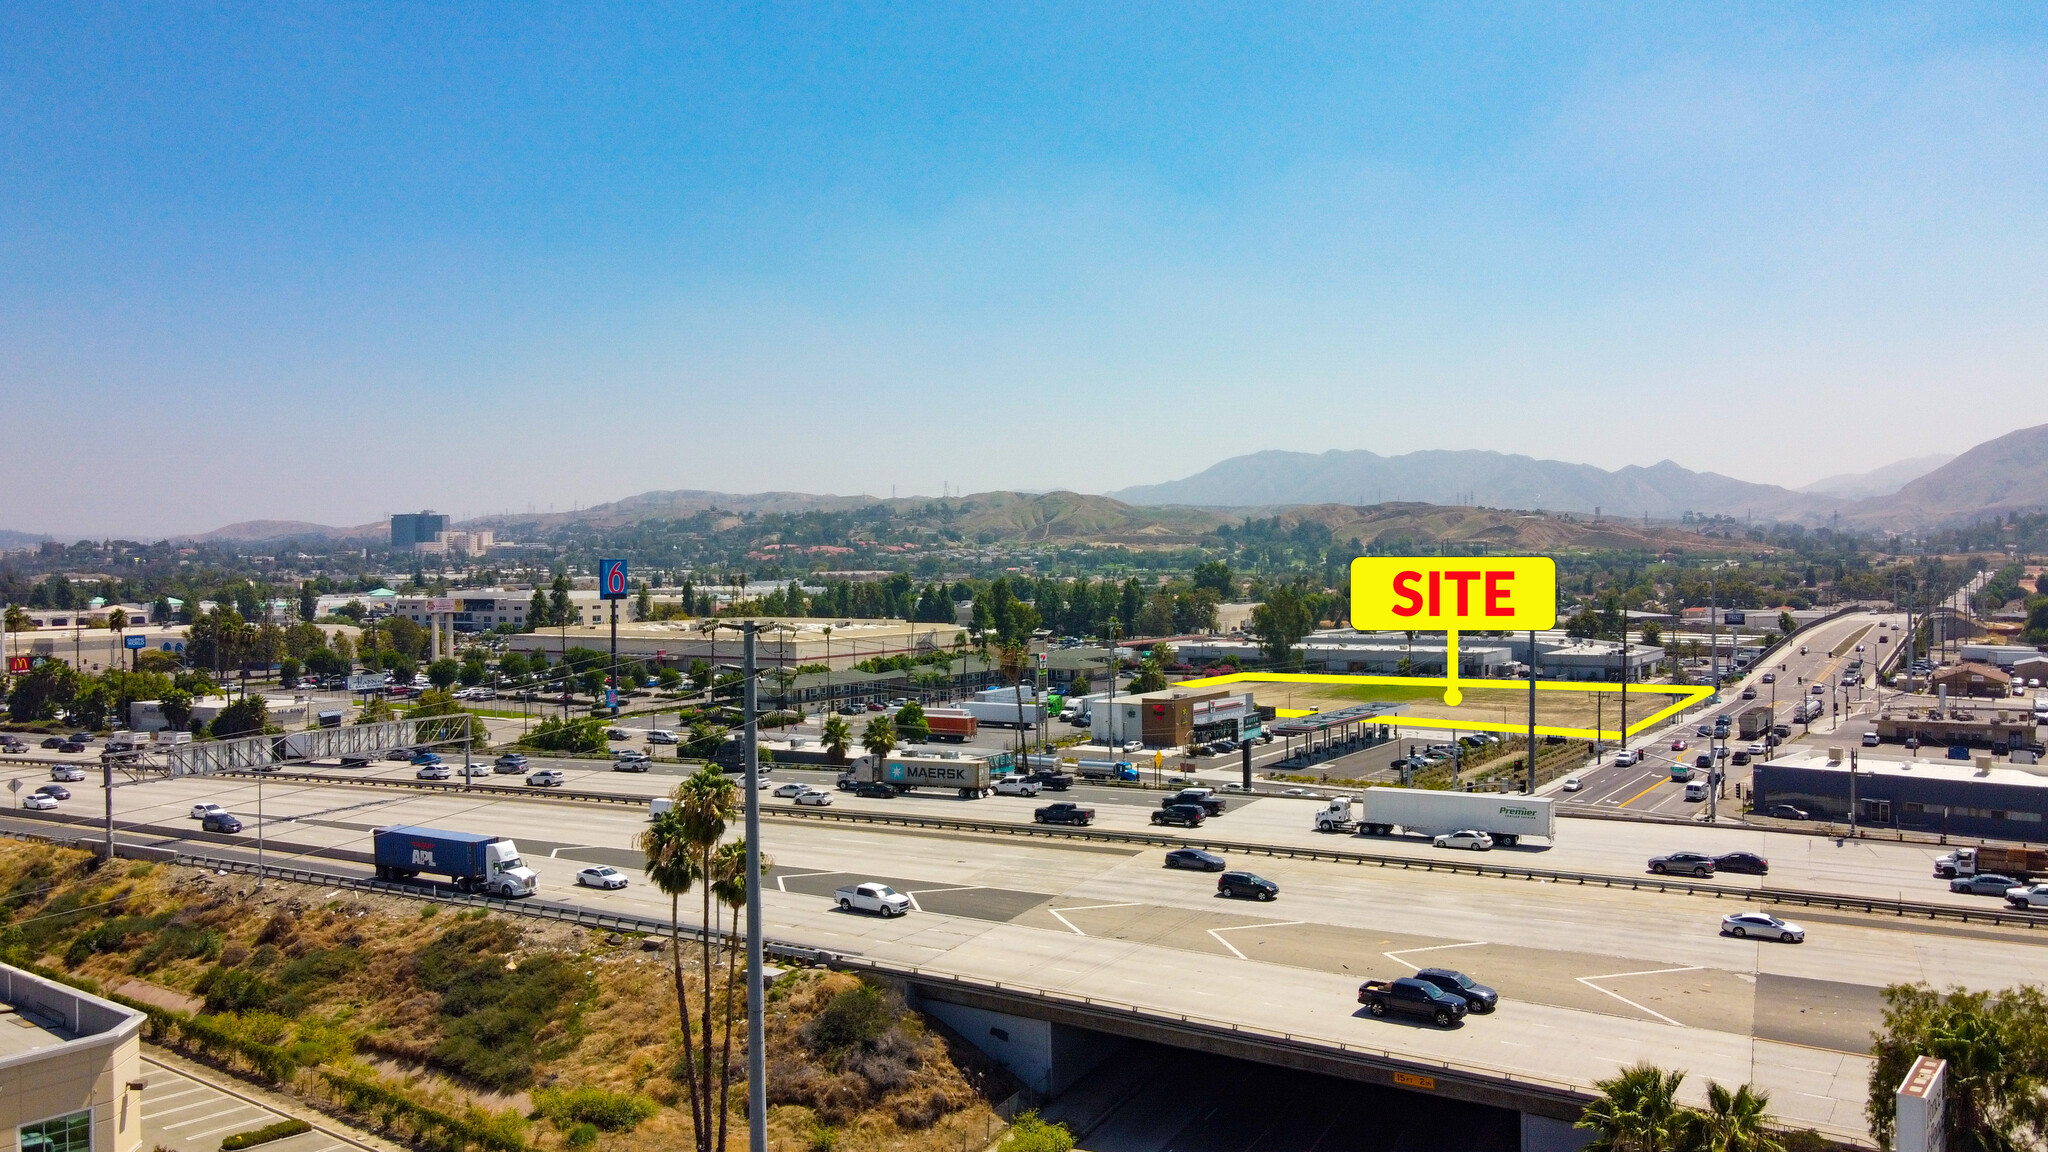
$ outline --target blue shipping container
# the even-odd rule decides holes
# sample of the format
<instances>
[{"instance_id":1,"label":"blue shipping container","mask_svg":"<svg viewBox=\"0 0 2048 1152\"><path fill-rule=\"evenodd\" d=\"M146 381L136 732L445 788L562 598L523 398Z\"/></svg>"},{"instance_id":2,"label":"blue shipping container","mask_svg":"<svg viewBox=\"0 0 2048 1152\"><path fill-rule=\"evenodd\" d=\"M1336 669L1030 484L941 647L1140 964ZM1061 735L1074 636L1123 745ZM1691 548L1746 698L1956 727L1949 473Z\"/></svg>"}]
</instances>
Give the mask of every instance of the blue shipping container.
<instances>
[{"instance_id":1,"label":"blue shipping container","mask_svg":"<svg viewBox=\"0 0 2048 1152\"><path fill-rule=\"evenodd\" d=\"M432 873L452 877L483 877L486 873L485 847L502 838L490 835L455 832L412 826L395 826L373 830L375 863L381 871L387 869L397 873Z\"/></svg>"}]
</instances>

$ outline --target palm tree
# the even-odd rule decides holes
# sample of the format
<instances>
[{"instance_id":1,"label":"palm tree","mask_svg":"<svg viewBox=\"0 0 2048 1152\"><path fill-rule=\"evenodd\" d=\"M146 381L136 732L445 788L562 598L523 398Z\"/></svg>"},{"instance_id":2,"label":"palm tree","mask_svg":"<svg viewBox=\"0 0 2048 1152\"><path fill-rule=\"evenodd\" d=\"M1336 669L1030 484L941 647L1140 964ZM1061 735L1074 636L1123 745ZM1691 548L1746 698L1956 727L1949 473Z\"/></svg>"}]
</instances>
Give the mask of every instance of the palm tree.
<instances>
[{"instance_id":1,"label":"palm tree","mask_svg":"<svg viewBox=\"0 0 2048 1152\"><path fill-rule=\"evenodd\" d=\"M835 764L844 764L847 750L853 742L850 727L843 718L835 713L830 713L822 727L821 742Z\"/></svg>"},{"instance_id":2,"label":"palm tree","mask_svg":"<svg viewBox=\"0 0 2048 1152\"><path fill-rule=\"evenodd\" d=\"M721 844L710 859L711 889L719 904L730 913L731 928L725 935L725 1032L721 1043L717 1140L710 1147L726 1148L726 1120L729 1115L729 1096L733 1026L734 986L740 940L741 914L747 903L746 843L742 840ZM760 857L759 868L764 875L773 864L765 854Z\"/></svg>"},{"instance_id":3,"label":"palm tree","mask_svg":"<svg viewBox=\"0 0 2048 1152\"><path fill-rule=\"evenodd\" d=\"M679 785L673 795L675 803L669 810L658 815L638 839L638 846L647 859L647 880L671 898L671 954L673 978L680 1020L693 1131L702 1131L704 1123L699 1096L694 1087L695 1062L688 996L682 967L679 916L679 899L691 890L700 876L689 843L689 829L683 809L683 785Z\"/></svg>"},{"instance_id":4,"label":"palm tree","mask_svg":"<svg viewBox=\"0 0 2048 1152\"><path fill-rule=\"evenodd\" d=\"M1766 1127L1768 1094L1747 1083L1732 1091L1710 1080L1708 1087L1708 1109L1697 1116L1697 1131L1691 1146L1699 1152L1784 1152L1784 1144Z\"/></svg>"},{"instance_id":5,"label":"palm tree","mask_svg":"<svg viewBox=\"0 0 2048 1152\"><path fill-rule=\"evenodd\" d=\"M897 735L893 721L887 714L874 717L867 723L861 737L861 745L868 752L876 757L878 763L887 757L897 744Z\"/></svg>"},{"instance_id":6,"label":"palm tree","mask_svg":"<svg viewBox=\"0 0 2048 1152\"><path fill-rule=\"evenodd\" d=\"M1586 1147L1591 1152L1680 1152L1686 1145L1695 1114L1677 1105L1675 1095L1685 1073L1669 1072L1644 1063L1625 1068L1618 1077L1594 1082L1601 1095L1587 1106L1576 1126L1597 1130L1598 1134Z\"/></svg>"}]
</instances>

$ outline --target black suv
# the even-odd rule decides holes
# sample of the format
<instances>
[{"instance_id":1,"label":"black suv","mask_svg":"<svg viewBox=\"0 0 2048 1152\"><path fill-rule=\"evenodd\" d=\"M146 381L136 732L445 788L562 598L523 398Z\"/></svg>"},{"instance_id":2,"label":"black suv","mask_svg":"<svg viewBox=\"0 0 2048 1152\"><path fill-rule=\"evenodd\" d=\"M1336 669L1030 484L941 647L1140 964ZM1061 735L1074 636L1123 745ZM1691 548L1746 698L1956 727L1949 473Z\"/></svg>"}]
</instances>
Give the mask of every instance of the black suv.
<instances>
[{"instance_id":1,"label":"black suv","mask_svg":"<svg viewBox=\"0 0 2048 1152\"><path fill-rule=\"evenodd\" d=\"M1452 996L1463 1000L1471 1012L1484 1014L1494 1011L1499 1001L1499 994L1493 988L1480 984L1459 971L1437 968L1427 968L1416 972L1413 978L1427 983Z\"/></svg>"},{"instance_id":2,"label":"black suv","mask_svg":"<svg viewBox=\"0 0 2048 1152\"><path fill-rule=\"evenodd\" d=\"M1219 876L1218 893L1228 897L1246 896L1260 900L1271 900L1278 895L1278 885L1250 872L1230 871Z\"/></svg>"},{"instance_id":3,"label":"black suv","mask_svg":"<svg viewBox=\"0 0 2048 1152\"><path fill-rule=\"evenodd\" d=\"M1191 828L1199 826L1205 819L1207 814L1198 804L1169 804L1160 809L1153 811L1150 818L1151 823L1155 825L1179 825Z\"/></svg>"},{"instance_id":4,"label":"black suv","mask_svg":"<svg viewBox=\"0 0 2048 1152\"><path fill-rule=\"evenodd\" d=\"M240 833L243 829L243 824L237 817L225 812L210 812L202 818L202 829L207 832L222 833Z\"/></svg>"}]
</instances>

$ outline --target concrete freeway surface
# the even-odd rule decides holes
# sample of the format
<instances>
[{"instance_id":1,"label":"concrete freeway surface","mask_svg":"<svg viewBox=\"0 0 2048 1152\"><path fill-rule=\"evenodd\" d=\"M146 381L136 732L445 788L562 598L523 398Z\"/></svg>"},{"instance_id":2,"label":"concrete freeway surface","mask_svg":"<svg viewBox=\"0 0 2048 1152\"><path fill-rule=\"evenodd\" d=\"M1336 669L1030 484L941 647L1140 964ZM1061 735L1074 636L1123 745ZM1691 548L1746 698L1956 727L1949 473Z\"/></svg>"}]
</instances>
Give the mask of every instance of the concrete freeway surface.
<instances>
[{"instance_id":1,"label":"concrete freeway surface","mask_svg":"<svg viewBox=\"0 0 2048 1152\"><path fill-rule=\"evenodd\" d=\"M776 862L764 898L771 935L812 946L986 980L1056 990L1583 1087L1636 1059L1692 1070L1687 1089L1700 1092L1708 1078L1768 1087L1779 1115L1841 1134L1861 1135L1867 1040L1883 984L1910 979L1988 989L2048 978L2048 933L1832 913L1788 912L1810 928L1805 946L1739 941L1716 934L1719 915L1740 906L1701 897L1267 858L1236 858L1281 884L1280 900L1258 905L1217 898L1212 876L1163 870L1161 850L1083 841L1044 841L777 819L764 825L764 846ZM483 794L275 782L265 784L266 835L273 860L332 866L336 851L361 859L374 826L404 822L513 836L543 876L541 897L660 917L667 903L641 883L632 839L646 822L641 809ZM1927 849L1705 827L1655 847L1755 848L1772 855L1776 884L1879 889L1932 899ZM1507 1001L1499 1012L1442 1032L1367 1018L1354 1001L1360 978L1401 975L1427 963L1453 964L1502 989ZM201 799L253 814L253 785L246 779L187 778L119 790L128 840L216 852L223 838L200 836L186 809ZM1566 821L1555 849L1493 854L1542 866L1637 871L1653 837L1673 837L1674 829L1599 821ZM1242 803L1204 829L1258 842L1332 843L1305 829L1312 803L1270 797ZM920 911L892 922L837 912L825 894L848 879L884 879L914 897ZM908 797L862 807L1027 820L1031 800L1000 798L974 802ZM573 871L584 863L607 863L634 873L633 887L608 893L573 888ZM1417 842L1350 838L1353 847L1426 855L1435 851ZM591 782L655 793L663 781L593 772ZM1104 825L1140 827L1143 813L1130 806L1102 813Z\"/></svg>"}]
</instances>

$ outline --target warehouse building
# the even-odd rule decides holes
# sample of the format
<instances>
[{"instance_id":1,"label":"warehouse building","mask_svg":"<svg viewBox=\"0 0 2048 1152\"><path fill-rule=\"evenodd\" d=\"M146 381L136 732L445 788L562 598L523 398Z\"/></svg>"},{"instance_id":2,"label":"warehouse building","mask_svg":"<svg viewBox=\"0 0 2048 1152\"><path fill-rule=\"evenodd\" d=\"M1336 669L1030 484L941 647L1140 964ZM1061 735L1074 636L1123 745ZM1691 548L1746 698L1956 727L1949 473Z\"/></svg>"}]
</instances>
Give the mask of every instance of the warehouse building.
<instances>
[{"instance_id":1,"label":"warehouse building","mask_svg":"<svg viewBox=\"0 0 2048 1152\"><path fill-rule=\"evenodd\" d=\"M2019 661L2038 658L2044 655L2040 649L2028 646L1967 643L1961 647L1961 659L1966 663L1994 666L2009 673Z\"/></svg>"},{"instance_id":2,"label":"warehouse building","mask_svg":"<svg viewBox=\"0 0 2048 1152\"><path fill-rule=\"evenodd\" d=\"M2048 839L2048 775L1981 756L1972 761L1856 759L1831 749L1772 760L1755 767L1753 810L1768 813L1774 805L1791 805L1817 820L1847 823L1853 803L1859 826L1992 839L2039 842Z\"/></svg>"}]
</instances>

